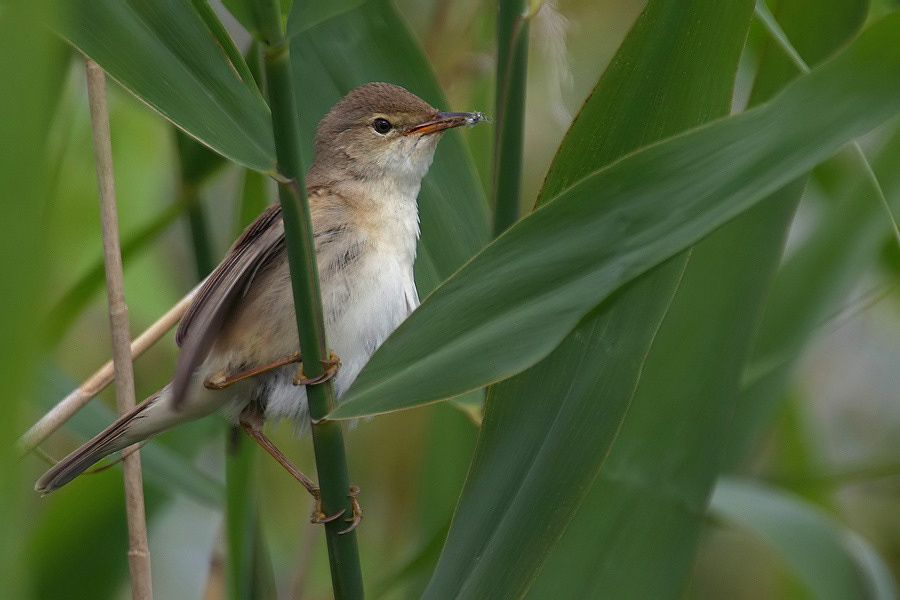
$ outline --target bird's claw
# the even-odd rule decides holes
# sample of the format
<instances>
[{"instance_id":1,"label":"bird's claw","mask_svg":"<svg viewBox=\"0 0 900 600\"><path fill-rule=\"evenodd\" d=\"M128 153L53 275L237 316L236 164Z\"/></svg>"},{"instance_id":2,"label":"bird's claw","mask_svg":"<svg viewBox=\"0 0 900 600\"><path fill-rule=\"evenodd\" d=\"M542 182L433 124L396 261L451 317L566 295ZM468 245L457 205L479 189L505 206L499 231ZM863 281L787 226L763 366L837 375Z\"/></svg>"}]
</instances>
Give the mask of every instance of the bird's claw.
<instances>
[{"instance_id":1,"label":"bird's claw","mask_svg":"<svg viewBox=\"0 0 900 600\"><path fill-rule=\"evenodd\" d=\"M331 350L328 358L321 361L325 367L325 371L316 377L307 378L303 372L303 365L301 364L293 380L293 384L297 386L302 385L313 385L323 383L335 377L341 365L339 357Z\"/></svg>"},{"instance_id":2,"label":"bird's claw","mask_svg":"<svg viewBox=\"0 0 900 600\"><path fill-rule=\"evenodd\" d=\"M316 497L316 506L310 518L310 522L316 524L323 524L334 521L346 513L346 509L342 509L338 512L330 516L325 514L322 504L321 498L318 494Z\"/></svg>"},{"instance_id":3,"label":"bird's claw","mask_svg":"<svg viewBox=\"0 0 900 600\"><path fill-rule=\"evenodd\" d=\"M360 488L356 486L351 486L348 496L351 499L352 515L344 520L350 523L348 527L338 532L339 535L349 533L358 527L363 517L363 512L357 496L360 492Z\"/></svg>"}]
</instances>

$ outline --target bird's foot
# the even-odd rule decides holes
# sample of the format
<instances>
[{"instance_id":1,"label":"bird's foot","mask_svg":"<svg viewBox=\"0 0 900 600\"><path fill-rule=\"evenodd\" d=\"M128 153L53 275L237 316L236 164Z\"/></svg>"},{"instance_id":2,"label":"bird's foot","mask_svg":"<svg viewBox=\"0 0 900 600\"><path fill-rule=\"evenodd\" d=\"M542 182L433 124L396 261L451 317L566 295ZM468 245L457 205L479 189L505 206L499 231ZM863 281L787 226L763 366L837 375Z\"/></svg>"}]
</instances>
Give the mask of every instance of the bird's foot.
<instances>
[{"instance_id":1,"label":"bird's foot","mask_svg":"<svg viewBox=\"0 0 900 600\"><path fill-rule=\"evenodd\" d=\"M324 524L335 520L345 514L346 510L345 508L336 513L329 516L325 514L322 504L321 495L318 489L316 489L315 498L315 508L310 518L310 522L316 524Z\"/></svg>"},{"instance_id":2,"label":"bird's foot","mask_svg":"<svg viewBox=\"0 0 900 600\"><path fill-rule=\"evenodd\" d=\"M358 527L363 517L363 511L357 497L360 492L360 488L356 486L351 486L348 496L351 501L352 515L344 520L350 523L348 527L337 533L339 534L345 534L352 531Z\"/></svg>"},{"instance_id":3,"label":"bird's foot","mask_svg":"<svg viewBox=\"0 0 900 600\"><path fill-rule=\"evenodd\" d=\"M298 369L297 373L293 380L293 385L313 385L323 383L333 378L337 373L340 367L340 359L333 351L329 351L329 358L321 360L326 369L319 375L308 379L304 374L302 362Z\"/></svg>"},{"instance_id":4,"label":"bird's foot","mask_svg":"<svg viewBox=\"0 0 900 600\"><path fill-rule=\"evenodd\" d=\"M351 524L337 533L340 535L349 533L358 527L363 517L363 511L357 497L360 492L360 488L356 486L351 486L347 495L350 499L352 512L351 516L343 520ZM346 509L343 509L333 515L326 515L323 508L320 495L317 492L315 508L311 516L310 521L315 524L323 524L333 521L346 513Z\"/></svg>"}]
</instances>

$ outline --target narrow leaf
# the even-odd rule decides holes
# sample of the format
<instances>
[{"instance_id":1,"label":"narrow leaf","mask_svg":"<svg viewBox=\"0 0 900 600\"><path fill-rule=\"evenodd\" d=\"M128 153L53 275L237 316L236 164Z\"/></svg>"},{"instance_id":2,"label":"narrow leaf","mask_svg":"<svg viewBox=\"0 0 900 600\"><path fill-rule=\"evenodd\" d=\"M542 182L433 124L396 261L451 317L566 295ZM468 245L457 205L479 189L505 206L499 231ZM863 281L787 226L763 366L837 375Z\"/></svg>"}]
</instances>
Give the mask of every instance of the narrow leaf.
<instances>
[{"instance_id":1,"label":"narrow leaf","mask_svg":"<svg viewBox=\"0 0 900 600\"><path fill-rule=\"evenodd\" d=\"M864 274L867 266L876 263L884 241L890 238L890 226L869 182L860 173L860 181L853 192L824 206L824 213L813 235L784 263L778 273L765 311L758 338L744 377L744 385L734 421L743 425L736 429L731 443L731 460L736 461L742 459L785 399L784 393L797 360L810 340L827 325L842 301ZM900 132L896 132L874 159L873 168L894 211L900 209Z\"/></svg>"},{"instance_id":2,"label":"narrow leaf","mask_svg":"<svg viewBox=\"0 0 900 600\"><path fill-rule=\"evenodd\" d=\"M817 600L843 600L849 598L869 598L886 600L898 597L896 587L888 574L889 570L862 538L852 535L818 508L800 498L768 486L738 479L726 478L719 483L711 500L710 511L713 516L754 533L769 542Z\"/></svg>"},{"instance_id":3,"label":"narrow leaf","mask_svg":"<svg viewBox=\"0 0 900 600\"><path fill-rule=\"evenodd\" d=\"M849 202L838 202L827 208L828 214L816 235L781 268L775 280L745 376L744 386L736 406L735 426L730 446L730 462L741 459L749 444L773 415L791 370L791 357L796 356L849 283L848 274L858 271L873 251L868 242L872 237L862 222L877 223L876 215L877 200L860 189ZM770 4L775 17L804 62L817 65L858 32L868 12L868 0L832 0L824 11L821 4L807 0L781 0ZM760 71L754 84L750 102L765 101L800 72L792 59L784 54L780 43L770 38L763 49ZM881 175L889 176L896 171L887 161L877 167Z\"/></svg>"}]
</instances>

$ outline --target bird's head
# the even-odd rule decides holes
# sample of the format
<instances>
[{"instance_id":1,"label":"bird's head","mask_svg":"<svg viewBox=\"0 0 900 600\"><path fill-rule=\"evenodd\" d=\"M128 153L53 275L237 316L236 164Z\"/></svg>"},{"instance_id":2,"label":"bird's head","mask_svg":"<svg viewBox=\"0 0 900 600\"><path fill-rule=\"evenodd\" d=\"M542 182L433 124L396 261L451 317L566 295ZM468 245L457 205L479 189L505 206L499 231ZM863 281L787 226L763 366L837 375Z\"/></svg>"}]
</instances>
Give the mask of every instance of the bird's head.
<instances>
[{"instance_id":1,"label":"bird's head","mask_svg":"<svg viewBox=\"0 0 900 600\"><path fill-rule=\"evenodd\" d=\"M431 164L438 141L448 129L485 120L481 113L448 113L439 111L417 96L403 88L389 83L368 83L352 90L328 112L319 125L315 142L315 159L313 169L322 175L326 173L363 180L390 178L397 183L406 182L417 186Z\"/></svg>"}]
</instances>

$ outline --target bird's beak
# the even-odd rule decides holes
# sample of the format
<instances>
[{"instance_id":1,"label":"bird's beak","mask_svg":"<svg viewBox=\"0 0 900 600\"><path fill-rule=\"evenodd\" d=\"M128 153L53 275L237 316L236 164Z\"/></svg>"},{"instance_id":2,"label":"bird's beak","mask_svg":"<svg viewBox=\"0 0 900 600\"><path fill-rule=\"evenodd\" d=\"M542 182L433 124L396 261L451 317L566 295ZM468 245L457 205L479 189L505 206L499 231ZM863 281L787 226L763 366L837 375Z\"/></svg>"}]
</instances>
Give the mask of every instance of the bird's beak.
<instances>
[{"instance_id":1,"label":"bird's beak","mask_svg":"<svg viewBox=\"0 0 900 600\"><path fill-rule=\"evenodd\" d=\"M403 132L403 135L410 135L414 134L427 135L443 131L452 128L464 125L473 125L487 120L483 114L478 112L470 113L438 112L429 120L425 122L414 126Z\"/></svg>"}]
</instances>

